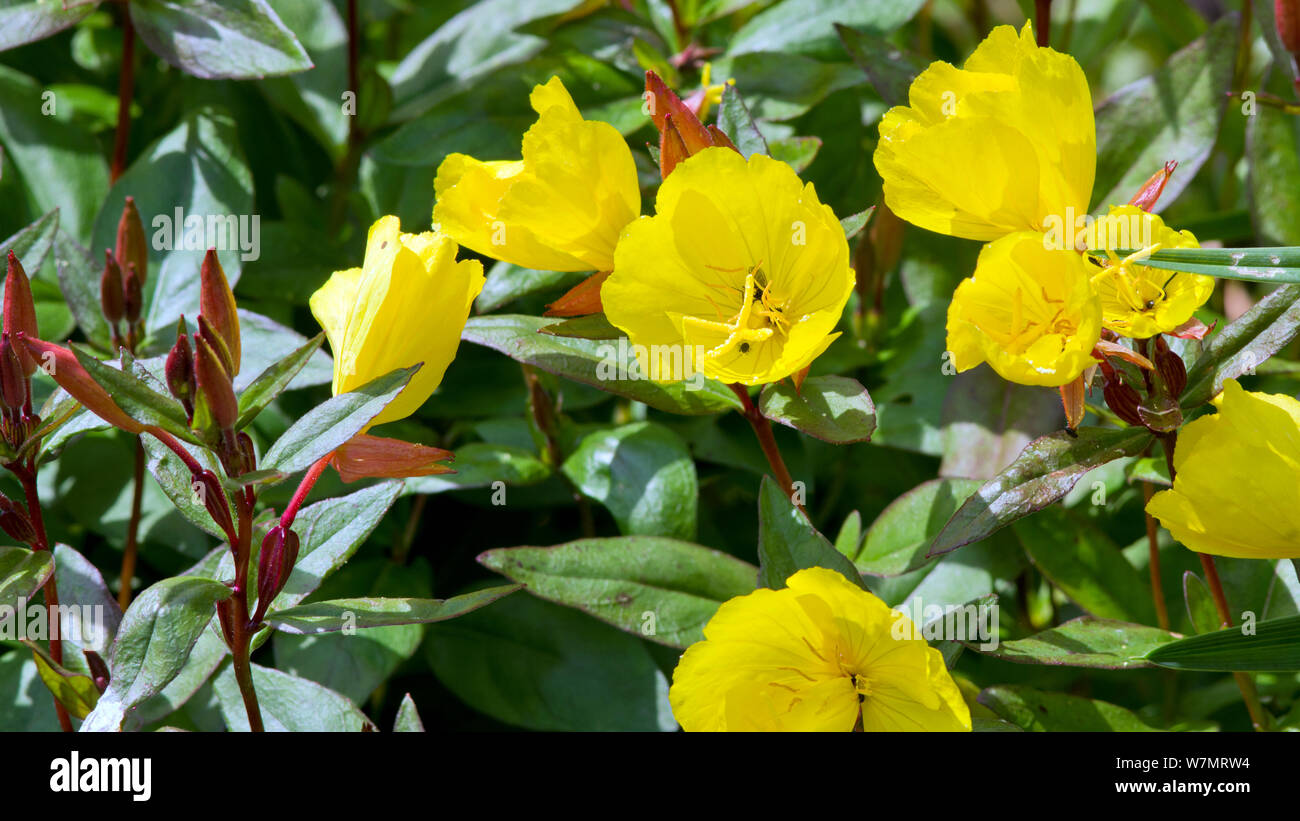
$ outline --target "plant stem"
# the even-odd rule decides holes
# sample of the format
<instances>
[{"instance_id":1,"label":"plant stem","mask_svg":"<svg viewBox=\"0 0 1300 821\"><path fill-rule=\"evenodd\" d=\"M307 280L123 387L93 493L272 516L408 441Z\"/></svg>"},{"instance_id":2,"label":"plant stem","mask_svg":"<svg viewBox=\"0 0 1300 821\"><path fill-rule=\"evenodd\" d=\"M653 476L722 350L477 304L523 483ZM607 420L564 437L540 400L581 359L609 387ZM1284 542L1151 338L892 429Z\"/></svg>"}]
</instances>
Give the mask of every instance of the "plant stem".
<instances>
[{"instance_id":1,"label":"plant stem","mask_svg":"<svg viewBox=\"0 0 1300 821\"><path fill-rule=\"evenodd\" d=\"M1213 556L1201 553L1197 553L1220 618L1221 628L1230 628L1234 626L1231 610ZM1266 731L1271 727L1268 715L1263 708L1253 678L1246 673L1234 672L1233 676L1250 716L1253 728L1257 731ZM1177 432L1161 437L1170 473L1171 483L1175 480L1174 453L1176 448Z\"/></svg>"},{"instance_id":2,"label":"plant stem","mask_svg":"<svg viewBox=\"0 0 1300 821\"><path fill-rule=\"evenodd\" d=\"M306 498L328 465L332 452L322 457L309 468L283 513L280 520L280 525L286 529L291 527L298 512Z\"/></svg>"},{"instance_id":3,"label":"plant stem","mask_svg":"<svg viewBox=\"0 0 1300 821\"><path fill-rule=\"evenodd\" d=\"M798 500L792 477L781 455L769 420L763 416L750 397L746 387L739 384L729 385L742 402L744 416L750 424L773 472L774 476L780 485L783 492L800 511L806 513L804 505Z\"/></svg>"},{"instance_id":4,"label":"plant stem","mask_svg":"<svg viewBox=\"0 0 1300 821\"><path fill-rule=\"evenodd\" d=\"M116 182L125 169L130 128L130 109L134 85L134 52L135 34L129 8L123 6L122 11L123 45L122 60L119 78L117 122L111 168L111 182Z\"/></svg>"},{"instance_id":5,"label":"plant stem","mask_svg":"<svg viewBox=\"0 0 1300 821\"><path fill-rule=\"evenodd\" d=\"M126 542L121 567L118 600L120 607L124 610L128 607L131 599L132 587L135 571L138 546L138 533L141 516L145 459L145 454L142 442L137 435L135 442L132 507L128 524Z\"/></svg>"},{"instance_id":6,"label":"plant stem","mask_svg":"<svg viewBox=\"0 0 1300 821\"><path fill-rule=\"evenodd\" d=\"M1042 47L1047 47L1050 41L1051 7L1051 0L1035 0L1035 19L1034 24L1037 46Z\"/></svg>"},{"instance_id":7,"label":"plant stem","mask_svg":"<svg viewBox=\"0 0 1300 821\"><path fill-rule=\"evenodd\" d=\"M1149 567L1152 598L1160 630L1170 630L1170 623L1166 600L1163 589L1159 554L1158 531L1155 519L1148 513L1144 515L1149 549ZM1142 483L1145 503L1149 503L1155 492L1153 484L1147 482Z\"/></svg>"},{"instance_id":8,"label":"plant stem","mask_svg":"<svg viewBox=\"0 0 1300 821\"><path fill-rule=\"evenodd\" d=\"M29 517L35 533L36 543L33 547L37 552L50 550L47 533L44 524L41 505L36 484L36 466L35 457L31 457L25 465L10 467L23 485ZM46 602L49 636L50 658L61 666L63 660L63 650L61 636L57 585L55 573L51 573L43 588ZM71 718L62 703L52 694L57 717L63 732L73 732Z\"/></svg>"},{"instance_id":9,"label":"plant stem","mask_svg":"<svg viewBox=\"0 0 1300 821\"><path fill-rule=\"evenodd\" d=\"M232 661L237 682L239 686L252 732L263 732L264 728L251 671L251 642L254 631L249 617L248 600L248 573L251 556L252 521L255 501L252 489L246 485L242 492L236 495L236 506L239 519L238 526L238 545L233 545L236 570L236 576L232 601Z\"/></svg>"},{"instance_id":10,"label":"plant stem","mask_svg":"<svg viewBox=\"0 0 1300 821\"><path fill-rule=\"evenodd\" d=\"M557 405L550 398L533 368L527 365L521 365L522 370L529 393L529 405L535 425L545 440L548 460L553 468L559 471L565 457L560 441L560 435L556 415L558 411ZM569 487L579 514L581 531L585 539L595 537L595 525L590 503L585 495L561 471L560 474Z\"/></svg>"}]
</instances>

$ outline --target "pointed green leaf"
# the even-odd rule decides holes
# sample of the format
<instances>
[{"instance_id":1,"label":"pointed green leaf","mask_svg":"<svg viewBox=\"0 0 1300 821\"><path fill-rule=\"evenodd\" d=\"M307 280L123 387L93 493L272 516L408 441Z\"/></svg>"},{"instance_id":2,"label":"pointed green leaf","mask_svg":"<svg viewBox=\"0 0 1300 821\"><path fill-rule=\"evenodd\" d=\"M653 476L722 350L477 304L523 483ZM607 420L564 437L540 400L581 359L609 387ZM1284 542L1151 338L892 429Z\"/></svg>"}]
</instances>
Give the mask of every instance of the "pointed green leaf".
<instances>
[{"instance_id":1,"label":"pointed green leaf","mask_svg":"<svg viewBox=\"0 0 1300 821\"><path fill-rule=\"evenodd\" d=\"M1104 669L1131 669L1155 666L1145 660L1146 654L1157 647L1176 641L1177 635L1153 627L1085 616L1074 619L1026 638L1001 642L994 648L985 649L978 641L965 641L966 646L983 654L1017 663Z\"/></svg>"},{"instance_id":2,"label":"pointed green leaf","mask_svg":"<svg viewBox=\"0 0 1300 821\"><path fill-rule=\"evenodd\" d=\"M266 618L266 623L283 632L301 635L309 635L343 630L411 624L423 624L451 619L491 603L521 588L521 585L505 585L481 590L444 600L401 598L369 598L341 599L309 603L276 611Z\"/></svg>"},{"instance_id":3,"label":"pointed green leaf","mask_svg":"<svg viewBox=\"0 0 1300 821\"><path fill-rule=\"evenodd\" d=\"M1300 615L1238 626L1190 637L1159 647L1147 654L1147 660L1157 665L1174 669L1222 672L1300 672Z\"/></svg>"},{"instance_id":4,"label":"pointed green leaf","mask_svg":"<svg viewBox=\"0 0 1300 821\"><path fill-rule=\"evenodd\" d=\"M854 583L865 589L861 576L851 562L814 528L806 515L795 506L772 478L764 475L759 496L759 542L758 551L760 560L759 585L774 589L783 589L789 577L801 569L820 567L837 571Z\"/></svg>"},{"instance_id":5,"label":"pointed green leaf","mask_svg":"<svg viewBox=\"0 0 1300 821\"><path fill-rule=\"evenodd\" d=\"M833 444L844 444L869 440L875 428L875 407L867 391L857 380L839 376L816 376L805 379L798 391L788 382L768 384L762 391L759 402L759 409L767 418Z\"/></svg>"},{"instance_id":6,"label":"pointed green leaf","mask_svg":"<svg viewBox=\"0 0 1300 821\"><path fill-rule=\"evenodd\" d=\"M312 68L312 61L294 35L263 0L132 0L130 7L132 21L141 38L153 52L174 66L194 76L207 79L253 79L302 71Z\"/></svg>"},{"instance_id":7,"label":"pointed green leaf","mask_svg":"<svg viewBox=\"0 0 1300 821\"><path fill-rule=\"evenodd\" d=\"M285 390L321 346L325 336L323 332L318 334L285 358L271 365L258 376L238 396L239 414L236 429L242 429L252 422L259 412Z\"/></svg>"},{"instance_id":8,"label":"pointed green leaf","mask_svg":"<svg viewBox=\"0 0 1300 821\"><path fill-rule=\"evenodd\" d=\"M1270 357L1289 344L1300 332L1300 285L1287 285L1277 289L1261 300L1245 313L1213 335L1205 345L1203 352L1188 368L1187 386L1181 399L1184 408L1194 408L1204 403L1221 391L1224 381L1253 371Z\"/></svg>"}]
</instances>

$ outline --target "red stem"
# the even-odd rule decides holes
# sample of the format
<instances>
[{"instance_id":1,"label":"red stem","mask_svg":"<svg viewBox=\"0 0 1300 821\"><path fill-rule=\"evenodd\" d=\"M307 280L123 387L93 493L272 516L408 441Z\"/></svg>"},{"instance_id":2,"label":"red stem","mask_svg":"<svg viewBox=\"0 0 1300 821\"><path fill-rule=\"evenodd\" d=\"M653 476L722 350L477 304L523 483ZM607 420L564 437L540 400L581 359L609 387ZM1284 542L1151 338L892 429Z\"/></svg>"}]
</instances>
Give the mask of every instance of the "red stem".
<instances>
[{"instance_id":1,"label":"red stem","mask_svg":"<svg viewBox=\"0 0 1300 821\"><path fill-rule=\"evenodd\" d=\"M300 508L317 481L323 473L329 463L332 453L322 457L309 468L283 513L280 520L280 525L286 529L292 526L294 520Z\"/></svg>"},{"instance_id":2,"label":"red stem","mask_svg":"<svg viewBox=\"0 0 1300 821\"><path fill-rule=\"evenodd\" d=\"M731 388L741 400L743 408L742 413L749 422L774 474L784 493L800 511L806 513L804 505L797 501L792 477L779 451L770 422L759 410L750 397L745 385L731 384Z\"/></svg>"},{"instance_id":3,"label":"red stem","mask_svg":"<svg viewBox=\"0 0 1300 821\"><path fill-rule=\"evenodd\" d=\"M122 61L119 79L117 123L111 169L111 182L116 182L126 168L126 162L130 128L130 106L133 95L134 79L134 54L135 34L129 8L124 5L122 11L123 45Z\"/></svg>"},{"instance_id":4,"label":"red stem","mask_svg":"<svg viewBox=\"0 0 1300 821\"><path fill-rule=\"evenodd\" d=\"M1035 19L1034 23L1037 46L1042 47L1048 47L1050 40L1050 22L1051 0L1035 0Z\"/></svg>"},{"instance_id":5,"label":"red stem","mask_svg":"<svg viewBox=\"0 0 1300 821\"><path fill-rule=\"evenodd\" d=\"M32 546L37 551L49 551L49 545L36 483L35 456L26 464L13 471L23 485L30 520L35 532L36 544ZM59 612L59 600L55 573L51 574L44 587L50 633L49 642L51 659L57 664L62 665L63 657ZM62 731L73 732L70 715L58 698L54 697L55 709Z\"/></svg>"},{"instance_id":6,"label":"red stem","mask_svg":"<svg viewBox=\"0 0 1300 821\"><path fill-rule=\"evenodd\" d=\"M132 504L120 574L120 587L118 597L118 603L123 610L127 609L131 599L132 587L135 571L138 546L138 533L141 516L145 460L144 446L137 435L135 443Z\"/></svg>"}]
</instances>

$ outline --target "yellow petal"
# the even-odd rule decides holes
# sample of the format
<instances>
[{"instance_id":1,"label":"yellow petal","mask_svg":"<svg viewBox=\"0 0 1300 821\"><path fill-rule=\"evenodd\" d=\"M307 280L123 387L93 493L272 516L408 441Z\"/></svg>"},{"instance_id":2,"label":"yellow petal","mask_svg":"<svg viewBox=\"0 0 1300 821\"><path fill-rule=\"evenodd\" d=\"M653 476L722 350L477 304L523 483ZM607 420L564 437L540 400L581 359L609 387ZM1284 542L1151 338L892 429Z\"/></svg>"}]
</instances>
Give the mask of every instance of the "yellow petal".
<instances>
[{"instance_id":1,"label":"yellow petal","mask_svg":"<svg viewBox=\"0 0 1300 821\"><path fill-rule=\"evenodd\" d=\"M695 368L712 378L751 385L776 381L803 369L829 345L854 283L847 242L834 212L818 201L814 187L803 184L788 165L759 154L747 160L731 149L708 148L682 162L661 186L654 216L629 224L617 248L613 275L601 287L606 316L642 349L683 351ZM659 382L686 379L689 374L659 373Z\"/></svg>"},{"instance_id":2,"label":"yellow petal","mask_svg":"<svg viewBox=\"0 0 1300 821\"><path fill-rule=\"evenodd\" d=\"M459 153L447 156L436 176L433 222L456 241L481 254L528 268L563 271L610 270L620 231L640 213L640 195L634 159L621 134L605 122L584 121L558 77L534 88L530 100L540 117L524 136L520 162L484 162Z\"/></svg>"}]
</instances>

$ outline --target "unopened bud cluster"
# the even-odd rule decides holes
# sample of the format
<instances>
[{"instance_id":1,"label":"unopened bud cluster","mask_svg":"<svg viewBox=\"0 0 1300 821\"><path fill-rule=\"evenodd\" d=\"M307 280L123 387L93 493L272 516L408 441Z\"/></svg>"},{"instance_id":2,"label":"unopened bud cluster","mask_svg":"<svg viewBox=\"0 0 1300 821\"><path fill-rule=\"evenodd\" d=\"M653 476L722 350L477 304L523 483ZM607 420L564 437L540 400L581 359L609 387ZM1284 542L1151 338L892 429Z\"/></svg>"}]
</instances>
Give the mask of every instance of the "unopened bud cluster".
<instances>
[{"instance_id":1,"label":"unopened bud cluster","mask_svg":"<svg viewBox=\"0 0 1300 821\"><path fill-rule=\"evenodd\" d=\"M3 329L0 333L0 437L3 441L5 461L10 461L24 445L41 421L32 408L30 379L38 364L22 340L37 337L38 333L34 302L28 277L20 261L11 249L8 254L3 305Z\"/></svg>"},{"instance_id":2,"label":"unopened bud cluster","mask_svg":"<svg viewBox=\"0 0 1300 821\"><path fill-rule=\"evenodd\" d=\"M127 197L118 225L114 250L105 249L105 264L100 283L101 308L109 325L114 349L124 348L133 352L142 339L144 330L141 318L143 307L143 291L147 276L148 256L143 224L133 198Z\"/></svg>"}]
</instances>

